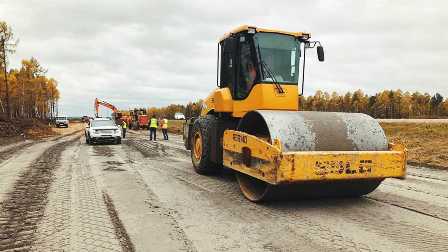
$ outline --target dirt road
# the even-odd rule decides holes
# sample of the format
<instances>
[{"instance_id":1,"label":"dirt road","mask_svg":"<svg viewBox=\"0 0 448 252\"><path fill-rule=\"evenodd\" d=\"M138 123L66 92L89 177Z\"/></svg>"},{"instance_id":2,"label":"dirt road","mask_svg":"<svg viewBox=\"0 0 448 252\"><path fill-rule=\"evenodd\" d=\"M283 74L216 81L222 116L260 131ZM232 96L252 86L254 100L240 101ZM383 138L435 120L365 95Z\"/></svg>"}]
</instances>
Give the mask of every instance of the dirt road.
<instances>
[{"instance_id":1,"label":"dirt road","mask_svg":"<svg viewBox=\"0 0 448 252\"><path fill-rule=\"evenodd\" d=\"M253 204L244 199L231 172L225 170L221 175L208 177L197 175L192 169L189 153L185 151L179 136L171 136L169 141L148 142L146 132L131 132L121 145L86 145L80 133L56 139L30 144L12 153L4 154L0 164L0 250L18 249L44 251L58 250L141 251L332 251L336 250L351 251L446 251L448 247L448 172L418 167L408 167L409 174L406 180L387 179L376 192L360 199L333 199Z\"/></svg>"}]
</instances>

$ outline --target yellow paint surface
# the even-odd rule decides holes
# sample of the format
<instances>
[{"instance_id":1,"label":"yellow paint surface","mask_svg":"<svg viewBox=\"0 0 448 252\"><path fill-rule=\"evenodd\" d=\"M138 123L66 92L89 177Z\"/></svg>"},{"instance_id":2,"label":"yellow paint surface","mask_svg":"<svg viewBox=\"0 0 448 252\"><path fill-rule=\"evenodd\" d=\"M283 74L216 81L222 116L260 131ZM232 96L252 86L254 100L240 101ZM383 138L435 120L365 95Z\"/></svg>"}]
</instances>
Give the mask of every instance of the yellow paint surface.
<instances>
[{"instance_id":1,"label":"yellow paint surface","mask_svg":"<svg viewBox=\"0 0 448 252\"><path fill-rule=\"evenodd\" d=\"M282 152L280 142L276 139L273 144L268 143L252 135L242 132L227 129L224 133L223 143L224 151L224 165L230 168L257 178L271 184L294 183L309 181L336 180L368 179L381 178L403 178L406 173L406 149L400 145L391 145L388 151L330 151ZM243 161L243 149L250 150L250 166L247 166Z\"/></svg>"},{"instance_id":2,"label":"yellow paint surface","mask_svg":"<svg viewBox=\"0 0 448 252\"><path fill-rule=\"evenodd\" d=\"M214 90L204 101L203 107L201 113L204 116L212 110L216 112L230 112L233 117L241 118L248 112L255 110L275 110L298 111L299 106L298 103L298 85L281 85L284 93L279 94L272 83L261 83L253 86L253 87L248 96L243 100L233 100L231 93L229 88L222 88Z\"/></svg>"},{"instance_id":3,"label":"yellow paint surface","mask_svg":"<svg viewBox=\"0 0 448 252\"><path fill-rule=\"evenodd\" d=\"M263 32L276 33L290 35L295 37L299 37L304 35L308 35L306 36L311 37L311 34L306 32L292 32L281 30L276 29L264 28L253 26L246 25L243 25L239 26L227 33L219 39L220 42L225 39L234 34L241 32L246 31L250 28L254 28L256 31L257 32Z\"/></svg>"}]
</instances>

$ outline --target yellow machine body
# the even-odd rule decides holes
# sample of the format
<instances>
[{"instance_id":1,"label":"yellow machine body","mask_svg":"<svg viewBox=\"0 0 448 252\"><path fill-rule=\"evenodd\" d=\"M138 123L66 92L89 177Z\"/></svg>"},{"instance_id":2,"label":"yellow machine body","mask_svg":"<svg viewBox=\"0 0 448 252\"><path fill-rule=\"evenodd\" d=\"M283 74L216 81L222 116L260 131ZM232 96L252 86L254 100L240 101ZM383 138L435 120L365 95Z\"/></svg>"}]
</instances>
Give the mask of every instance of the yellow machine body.
<instances>
[{"instance_id":1,"label":"yellow machine body","mask_svg":"<svg viewBox=\"0 0 448 252\"><path fill-rule=\"evenodd\" d=\"M275 110L294 111L298 111L299 107L298 102L298 89L297 85L281 85L285 93L278 93L274 86L271 84L265 84L261 83L254 86L246 99L242 100L233 100L231 94L230 88L222 88L214 90L204 101L201 113L201 116L204 116L211 112L226 112L231 113L232 117L242 118L247 112L255 110Z\"/></svg>"},{"instance_id":2,"label":"yellow machine body","mask_svg":"<svg viewBox=\"0 0 448 252\"><path fill-rule=\"evenodd\" d=\"M369 179L398 178L403 178L405 174L406 149L401 145L390 145L388 151L309 151L283 152L280 141L275 138L272 145L264 140L252 135L243 132L232 130L225 130L223 140L223 163L225 166L273 185L288 183L295 183L311 181L340 180Z\"/></svg>"},{"instance_id":3,"label":"yellow machine body","mask_svg":"<svg viewBox=\"0 0 448 252\"><path fill-rule=\"evenodd\" d=\"M252 29L256 32L272 33L283 34L292 36L297 37L305 37L310 38L310 33L304 32L293 32L276 29L258 27L247 25L242 25L238 27L237 27L231 31L225 34L218 40L221 42L226 39L232 35L242 32L245 32L251 29Z\"/></svg>"}]
</instances>

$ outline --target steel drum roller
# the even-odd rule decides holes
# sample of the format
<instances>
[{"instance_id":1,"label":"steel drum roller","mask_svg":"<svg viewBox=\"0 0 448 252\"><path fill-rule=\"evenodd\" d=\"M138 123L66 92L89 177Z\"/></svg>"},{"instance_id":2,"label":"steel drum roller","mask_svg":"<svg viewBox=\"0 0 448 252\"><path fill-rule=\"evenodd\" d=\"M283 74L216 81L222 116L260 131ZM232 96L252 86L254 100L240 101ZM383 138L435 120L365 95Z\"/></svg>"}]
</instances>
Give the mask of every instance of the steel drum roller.
<instances>
[{"instance_id":1,"label":"steel drum roller","mask_svg":"<svg viewBox=\"0 0 448 252\"><path fill-rule=\"evenodd\" d=\"M238 125L238 130L260 137L271 143L273 139L279 139L282 145L282 152L299 151L388 151L388 142L383 130L377 121L368 115L356 113L293 111L280 111L260 110L247 113ZM254 201L268 199L286 198L290 199L292 195L299 197L351 196L358 196L366 194L372 191L380 184L382 180L337 181L325 182L311 182L281 186L273 186L238 172L237 178L243 193L250 199Z\"/></svg>"}]
</instances>

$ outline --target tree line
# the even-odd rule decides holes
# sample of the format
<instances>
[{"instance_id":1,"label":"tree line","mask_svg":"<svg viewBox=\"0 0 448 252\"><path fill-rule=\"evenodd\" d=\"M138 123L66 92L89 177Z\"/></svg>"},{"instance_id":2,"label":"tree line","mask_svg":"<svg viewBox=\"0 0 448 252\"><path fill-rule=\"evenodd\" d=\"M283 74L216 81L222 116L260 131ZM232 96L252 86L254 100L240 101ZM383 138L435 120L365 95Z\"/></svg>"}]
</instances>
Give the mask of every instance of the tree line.
<instances>
[{"instance_id":1,"label":"tree line","mask_svg":"<svg viewBox=\"0 0 448 252\"><path fill-rule=\"evenodd\" d=\"M314 95L308 96L299 96L299 109L306 111L350 112L353 113L364 113L376 118L441 118L448 117L448 100L438 93L431 95L427 93L413 92L404 92L400 90L385 90L372 95L365 94L362 90L340 94L336 92L331 93L318 90ZM152 107L148 109L148 114L166 118L173 119L176 112L180 112L184 113L186 118L197 117L200 113L202 103L202 99L195 102L189 102L187 105L173 104L160 108Z\"/></svg>"},{"instance_id":2,"label":"tree line","mask_svg":"<svg viewBox=\"0 0 448 252\"><path fill-rule=\"evenodd\" d=\"M22 60L20 68L16 69L8 69L8 55L14 53L19 40L14 40L14 34L10 26L5 21L0 21L0 65L2 70L0 74L0 118L34 118L45 119L54 117L57 109L57 102L60 96L59 91L57 87L58 83L55 79L46 76L47 70L41 66L37 59L33 57Z\"/></svg>"},{"instance_id":3,"label":"tree line","mask_svg":"<svg viewBox=\"0 0 448 252\"><path fill-rule=\"evenodd\" d=\"M157 117L165 118L170 119L174 119L174 117L175 113L179 112L184 114L186 118L195 117L199 116L201 110L202 104L202 100L199 100L195 102L190 102L185 105L179 104L171 104L167 106L156 108L158 107L151 107L147 109L148 115L152 116L153 115Z\"/></svg>"},{"instance_id":4,"label":"tree line","mask_svg":"<svg viewBox=\"0 0 448 252\"><path fill-rule=\"evenodd\" d=\"M299 102L300 110L322 111L345 112L356 112L368 114L375 118L437 118L448 117L448 99L444 99L442 95L438 93L431 95L427 93L413 92L404 92L399 89L397 90L385 90L373 95L367 95L362 90L358 90L352 93L348 92L344 94L340 94L336 92L329 93L318 90L314 95L305 97L301 96Z\"/></svg>"}]
</instances>

